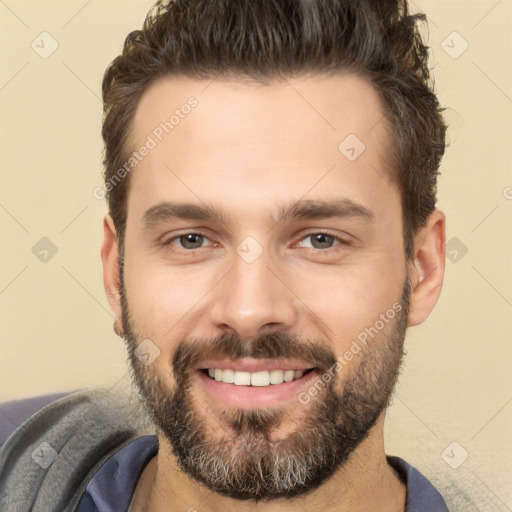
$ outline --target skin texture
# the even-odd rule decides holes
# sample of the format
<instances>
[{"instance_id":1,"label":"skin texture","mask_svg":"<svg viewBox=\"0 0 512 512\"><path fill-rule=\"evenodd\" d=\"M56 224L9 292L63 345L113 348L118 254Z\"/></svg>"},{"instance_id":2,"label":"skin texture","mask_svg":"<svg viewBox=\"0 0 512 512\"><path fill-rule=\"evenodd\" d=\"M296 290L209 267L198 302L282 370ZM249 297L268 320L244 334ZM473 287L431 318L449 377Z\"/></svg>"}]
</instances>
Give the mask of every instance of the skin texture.
<instances>
[{"instance_id":1,"label":"skin texture","mask_svg":"<svg viewBox=\"0 0 512 512\"><path fill-rule=\"evenodd\" d=\"M423 323L439 298L444 272L445 217L437 209L415 237L414 260L405 262L400 195L385 165L390 143L377 93L358 76L339 75L294 78L264 86L232 81L201 81L178 77L159 79L143 95L134 120L134 148L140 147L155 128L192 95L199 104L154 147L131 173L124 261L124 283L132 333L138 342L148 338L160 349L160 356L148 367L146 375L158 376L164 389L173 390L177 384L172 362L180 341L211 340L230 334L248 345L264 335L278 332L323 343L334 357L342 356L356 337L396 303L401 303L407 276L411 287L410 305L405 320L409 327ZM139 482L131 510L160 511L196 509L202 511L328 511L405 510L405 488L386 461L383 440L384 410L367 434L333 476L304 496L263 502L240 501L207 489L181 470L167 437L160 432L160 452L147 466ZM359 216L339 218L295 219L276 224L280 207L298 200L348 199L372 211L372 221ZM166 200L211 205L228 217L227 222L174 219L145 228L142 219L147 209ZM119 261L115 227L109 214L104 219L104 241L102 249L105 289L115 316L127 328L121 305ZM194 413L204 419L210 441L220 440L225 433L226 411L194 381L189 391ZM285 417L271 433L274 442L296 433L318 400L302 406L296 397L282 404ZM355 161L349 161L337 148L348 134L355 134L367 147ZM354 379L365 357L354 356L332 385L340 393ZM159 242L198 231L206 237L202 248L188 251L175 240L166 248ZM249 235L264 251L250 264L236 250ZM310 234L327 232L346 241L326 248L314 248ZM395 323L390 321L364 353L384 348Z\"/></svg>"}]
</instances>

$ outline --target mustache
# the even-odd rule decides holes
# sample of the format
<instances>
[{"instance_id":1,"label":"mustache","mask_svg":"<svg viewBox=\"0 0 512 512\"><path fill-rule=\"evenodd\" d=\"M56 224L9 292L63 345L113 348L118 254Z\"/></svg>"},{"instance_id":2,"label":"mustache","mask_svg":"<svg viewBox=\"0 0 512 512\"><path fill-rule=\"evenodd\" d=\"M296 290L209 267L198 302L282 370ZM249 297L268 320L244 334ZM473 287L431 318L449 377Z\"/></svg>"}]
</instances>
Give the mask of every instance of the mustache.
<instances>
[{"instance_id":1,"label":"mustache","mask_svg":"<svg viewBox=\"0 0 512 512\"><path fill-rule=\"evenodd\" d=\"M232 332L226 332L211 340L203 340L195 339L190 341L185 339L178 344L172 359L172 365L175 375L183 375L187 369L193 369L202 361L213 359L239 359L243 358L266 359L289 359L298 360L315 367L322 372L326 371L336 363L336 358L334 353L323 340L310 340L284 332L266 333L252 340L244 340Z\"/></svg>"}]
</instances>

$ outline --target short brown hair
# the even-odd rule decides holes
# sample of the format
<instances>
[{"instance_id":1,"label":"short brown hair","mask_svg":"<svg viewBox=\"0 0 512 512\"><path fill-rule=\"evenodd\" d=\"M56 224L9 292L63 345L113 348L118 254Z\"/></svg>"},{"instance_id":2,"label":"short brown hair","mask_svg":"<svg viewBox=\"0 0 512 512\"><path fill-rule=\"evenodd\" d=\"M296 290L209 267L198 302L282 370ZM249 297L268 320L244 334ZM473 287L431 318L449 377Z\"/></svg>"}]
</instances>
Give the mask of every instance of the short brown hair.
<instances>
[{"instance_id":1,"label":"short brown hair","mask_svg":"<svg viewBox=\"0 0 512 512\"><path fill-rule=\"evenodd\" d=\"M224 77L266 83L270 80L311 73L353 72L367 80L379 94L393 141L390 157L393 179L399 185L402 201L405 254L412 258L414 234L426 221L436 204L438 168L445 148L445 126L427 66L428 51L418 31L418 23L426 20L423 14L409 14L407 0L168 0L157 2L149 12L142 29L131 32L126 38L122 53L107 67L102 84L104 107L102 135L105 143L104 176L106 184L130 157L130 137L134 115L141 96L156 79L165 76L179 75L200 79ZM121 254L123 252L129 177L107 191L109 209L116 227Z\"/></svg>"}]
</instances>

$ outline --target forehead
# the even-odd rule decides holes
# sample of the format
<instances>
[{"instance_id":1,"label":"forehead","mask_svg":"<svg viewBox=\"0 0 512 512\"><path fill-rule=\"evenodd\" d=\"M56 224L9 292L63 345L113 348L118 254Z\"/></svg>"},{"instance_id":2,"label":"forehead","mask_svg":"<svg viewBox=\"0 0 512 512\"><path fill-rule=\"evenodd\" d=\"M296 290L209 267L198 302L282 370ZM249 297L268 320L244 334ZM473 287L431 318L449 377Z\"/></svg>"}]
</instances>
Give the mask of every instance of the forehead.
<instances>
[{"instance_id":1,"label":"forehead","mask_svg":"<svg viewBox=\"0 0 512 512\"><path fill-rule=\"evenodd\" d=\"M197 80L181 76L161 78L151 85L141 98L133 121L133 132L138 142L176 114L178 118L171 121L174 140L179 136L199 140L208 147L240 143L276 143L276 138L282 142L331 145L343 136L352 132L369 143L377 139L385 127L382 107L377 93L373 87L360 77L352 74L339 73L330 75L316 75L285 79L264 84L233 80L229 81L217 79ZM190 109L185 105L193 97L198 105ZM193 122L184 122L189 112Z\"/></svg>"},{"instance_id":2,"label":"forehead","mask_svg":"<svg viewBox=\"0 0 512 512\"><path fill-rule=\"evenodd\" d=\"M216 192L255 191L268 192L268 198L275 194L276 198L291 191L295 195L304 195L315 181L323 181L314 188L318 195L327 192L343 177L352 187L352 192L344 195L354 195L354 187L363 187L371 182L387 181L384 170L390 146L385 118L378 94L371 85L358 76L342 73L334 75L320 75L299 77L262 84L215 79L197 80L185 77L167 77L154 82L141 98L132 125L132 151L145 145L151 148L139 162L131 176L129 202L148 208L150 202L164 201L172 191L179 191L195 201L206 196L214 203ZM337 171L322 179L334 167ZM373 191L374 200L379 194Z\"/></svg>"}]
</instances>

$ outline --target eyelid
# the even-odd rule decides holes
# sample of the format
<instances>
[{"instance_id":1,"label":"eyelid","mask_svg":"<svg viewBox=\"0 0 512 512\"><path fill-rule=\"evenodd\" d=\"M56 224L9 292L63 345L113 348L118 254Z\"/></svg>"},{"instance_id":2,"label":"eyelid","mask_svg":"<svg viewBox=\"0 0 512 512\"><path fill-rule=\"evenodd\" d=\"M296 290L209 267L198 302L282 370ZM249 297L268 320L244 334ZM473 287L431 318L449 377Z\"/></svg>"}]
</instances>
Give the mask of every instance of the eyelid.
<instances>
[{"instance_id":1,"label":"eyelid","mask_svg":"<svg viewBox=\"0 0 512 512\"><path fill-rule=\"evenodd\" d=\"M348 239L341 236L327 229L317 229L300 234L300 238L293 244L294 246L312 236L318 234L324 234L332 237L340 243L324 249L308 248L307 249L320 252L327 252L334 249L336 247L344 245L348 245L351 243ZM211 242L210 245L201 247L194 249L187 249L176 247L176 251L187 252L189 253L215 245L215 244L205 232L200 229L190 230L191 229L175 234L170 238L164 241L165 235L159 238L159 243L165 248L169 246L181 237L190 234L194 234L199 235Z\"/></svg>"},{"instance_id":2,"label":"eyelid","mask_svg":"<svg viewBox=\"0 0 512 512\"><path fill-rule=\"evenodd\" d=\"M208 240L214 244L214 243L206 233L200 229L190 230L191 229L175 234L170 238L166 239L167 233L162 236L158 239L159 244L165 247L171 245L172 242L177 240L181 237L191 234L199 235ZM177 249L183 251L190 252L194 249L182 249L178 247Z\"/></svg>"},{"instance_id":3,"label":"eyelid","mask_svg":"<svg viewBox=\"0 0 512 512\"><path fill-rule=\"evenodd\" d=\"M296 244L314 235L318 234L322 234L327 235L332 237L340 243L328 248L323 249L307 248L314 250L322 252L326 252L333 249L338 246L343 245L348 245L351 243L347 234L346 238L339 235L333 232L328 229L315 229L317 230L309 231L306 233L301 235L301 236Z\"/></svg>"}]
</instances>

